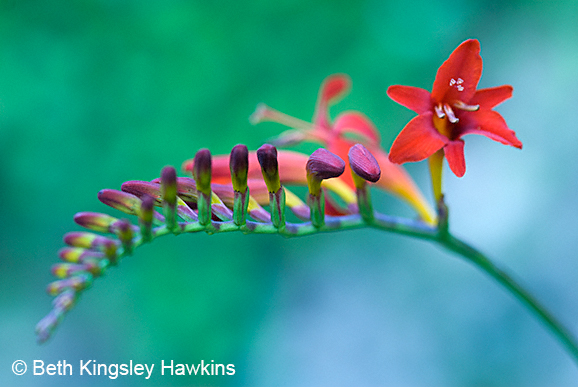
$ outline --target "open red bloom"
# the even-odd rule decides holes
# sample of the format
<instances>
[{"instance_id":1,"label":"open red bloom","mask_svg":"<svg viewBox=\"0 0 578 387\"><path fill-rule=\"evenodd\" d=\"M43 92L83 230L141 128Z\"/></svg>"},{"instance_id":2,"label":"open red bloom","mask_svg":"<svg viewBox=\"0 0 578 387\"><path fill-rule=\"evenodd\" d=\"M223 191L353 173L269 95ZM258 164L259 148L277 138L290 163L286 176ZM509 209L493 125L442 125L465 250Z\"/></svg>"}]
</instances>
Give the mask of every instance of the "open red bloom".
<instances>
[{"instance_id":1,"label":"open red bloom","mask_svg":"<svg viewBox=\"0 0 578 387\"><path fill-rule=\"evenodd\" d=\"M460 44L438 70L431 93L421 88L397 85L389 87L387 93L390 98L402 105L418 113L405 127L393 143L389 156L390 161L398 164L419 161L429 157L442 148L451 170L460 178L465 174L464 141L460 138L467 134L479 134L506 145L522 148L522 144L517 138L514 131L510 130L500 114L492 110L495 106L512 96L513 87L507 85L479 90L475 90L482 74L482 59L480 55L480 45L477 40L471 39Z\"/></svg>"}]
</instances>

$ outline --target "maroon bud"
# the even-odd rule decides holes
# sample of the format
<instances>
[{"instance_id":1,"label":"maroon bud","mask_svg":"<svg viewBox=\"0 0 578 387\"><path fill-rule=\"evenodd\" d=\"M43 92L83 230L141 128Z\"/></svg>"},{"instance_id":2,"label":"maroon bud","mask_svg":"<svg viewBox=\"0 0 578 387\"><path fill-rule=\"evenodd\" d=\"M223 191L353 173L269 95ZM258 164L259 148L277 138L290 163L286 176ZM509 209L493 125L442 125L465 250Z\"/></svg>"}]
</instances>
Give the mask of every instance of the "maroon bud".
<instances>
[{"instance_id":1,"label":"maroon bud","mask_svg":"<svg viewBox=\"0 0 578 387\"><path fill-rule=\"evenodd\" d=\"M348 155L351 168L354 173L365 180L375 183L380 179L381 173L380 167L375 158L362 144L357 144L350 148Z\"/></svg>"},{"instance_id":2,"label":"maroon bud","mask_svg":"<svg viewBox=\"0 0 578 387\"><path fill-rule=\"evenodd\" d=\"M176 182L177 181L176 172L175 168L171 166L167 166L162 169L161 175L161 193L163 200L169 204L173 209L176 202L177 193L177 189Z\"/></svg>"},{"instance_id":3,"label":"maroon bud","mask_svg":"<svg viewBox=\"0 0 578 387\"><path fill-rule=\"evenodd\" d=\"M208 195L211 191L212 165L212 159L210 151L207 149L200 149L196 154L194 160L193 175L196 182L197 190Z\"/></svg>"},{"instance_id":4,"label":"maroon bud","mask_svg":"<svg viewBox=\"0 0 578 387\"><path fill-rule=\"evenodd\" d=\"M111 207L121 211L128 214L136 215L140 206L141 200L137 196L121 191L110 189L102 189L98 194L98 199L105 204Z\"/></svg>"},{"instance_id":5,"label":"maroon bud","mask_svg":"<svg viewBox=\"0 0 578 387\"><path fill-rule=\"evenodd\" d=\"M278 164L277 157L277 149L273 145L265 144L257 150L257 156L265 182L267 186L270 193L276 193L281 187L279 176Z\"/></svg>"},{"instance_id":6,"label":"maroon bud","mask_svg":"<svg viewBox=\"0 0 578 387\"><path fill-rule=\"evenodd\" d=\"M307 174L315 177L316 179L321 180L338 177L344 172L345 167L345 163L341 158L334 154L323 148L318 148L309 158L306 165Z\"/></svg>"},{"instance_id":7,"label":"maroon bud","mask_svg":"<svg viewBox=\"0 0 578 387\"><path fill-rule=\"evenodd\" d=\"M248 148L244 145L240 144L235 146L232 150L230 154L229 164L230 168L233 187L235 191L240 192L245 192L247 187L247 180L249 164L248 153Z\"/></svg>"}]
</instances>

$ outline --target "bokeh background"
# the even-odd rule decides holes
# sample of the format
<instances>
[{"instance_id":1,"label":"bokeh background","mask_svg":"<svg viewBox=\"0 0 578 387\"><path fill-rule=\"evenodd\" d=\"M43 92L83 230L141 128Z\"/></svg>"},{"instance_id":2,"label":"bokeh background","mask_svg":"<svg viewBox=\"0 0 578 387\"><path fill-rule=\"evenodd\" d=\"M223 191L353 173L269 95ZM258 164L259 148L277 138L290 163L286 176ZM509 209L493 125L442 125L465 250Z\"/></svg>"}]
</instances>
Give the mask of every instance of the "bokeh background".
<instances>
[{"instance_id":1,"label":"bokeh background","mask_svg":"<svg viewBox=\"0 0 578 387\"><path fill-rule=\"evenodd\" d=\"M34 326L49 310L51 299L44 291L64 233L79 229L71 219L77 211L111 212L95 198L101 188L117 188L126 180L155 178L166 164L178 166L204 146L221 155L240 142L254 149L283 128L271 123L251 127L247 118L259 101L305 120L311 117L319 84L329 73L344 72L353 78L353 92L331 112L357 108L373 119L381 131L386 149L413 113L389 100L384 92L391 83L431 88L436 70L458 44L469 37L481 40L485 68L480 87L513 84L515 97L498 108L524 144L522 152L473 135L466 139L467 174L460 180L449 174L444 182L451 213L451 228L511 271L578 336L578 164L575 151L578 144L578 8L574 2L506 1L246 1L68 1L0 0L0 384L14 386L141 386L143 377L32 377L31 364L36 358L48 363L66 359L78 372L78 361L92 359L100 363L156 363L150 386L577 386L578 369L559 344L521 305L482 272L431 244L369 229L288 240L277 236L193 235L160 238L121 263L85 293L49 343L40 346L35 343ZM214 362L235 365L236 375L226 377L161 377L158 370L162 359L179 363ZM418 163L406 167L430 198L426 164ZM406 206L384 195L377 195L385 211L411 216ZM13 360L28 361L29 373L18 378L10 372Z\"/></svg>"}]
</instances>

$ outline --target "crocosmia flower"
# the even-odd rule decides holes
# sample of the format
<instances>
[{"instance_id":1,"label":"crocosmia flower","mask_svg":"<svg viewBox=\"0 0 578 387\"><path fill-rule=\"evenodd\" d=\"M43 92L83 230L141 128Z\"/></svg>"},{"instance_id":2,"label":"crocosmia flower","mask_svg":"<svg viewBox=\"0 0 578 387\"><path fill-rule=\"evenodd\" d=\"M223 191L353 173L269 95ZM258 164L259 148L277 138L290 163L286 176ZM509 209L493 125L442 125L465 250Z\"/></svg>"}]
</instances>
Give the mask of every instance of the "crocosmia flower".
<instances>
[{"instance_id":1,"label":"crocosmia flower","mask_svg":"<svg viewBox=\"0 0 578 387\"><path fill-rule=\"evenodd\" d=\"M503 144L521 148L522 144L500 114L492 110L495 106L512 96L513 88L508 85L476 90L482 71L482 59L480 55L480 45L477 40L471 39L461 43L438 70L431 93L421 88L397 85L389 87L387 93L390 98L402 105L418 113L404 128L393 143L389 155L391 161L398 164L423 160L442 150L450 168L456 176L462 177L466 170L464 154L464 142L461 138L467 134L480 134Z\"/></svg>"}]
</instances>

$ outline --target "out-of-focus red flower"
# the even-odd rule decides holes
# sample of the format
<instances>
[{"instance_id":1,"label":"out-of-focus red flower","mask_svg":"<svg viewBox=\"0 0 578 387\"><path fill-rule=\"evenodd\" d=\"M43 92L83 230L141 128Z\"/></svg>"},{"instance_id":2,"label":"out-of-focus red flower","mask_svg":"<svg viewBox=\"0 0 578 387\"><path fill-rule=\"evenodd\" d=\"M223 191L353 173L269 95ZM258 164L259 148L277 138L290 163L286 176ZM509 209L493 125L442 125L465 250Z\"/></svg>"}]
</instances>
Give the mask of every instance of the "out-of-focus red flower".
<instances>
[{"instance_id":1,"label":"out-of-focus red flower","mask_svg":"<svg viewBox=\"0 0 578 387\"><path fill-rule=\"evenodd\" d=\"M506 145L522 148L522 144L500 114L492 110L498 104L511 97L513 88L507 85L491 88L476 90L482 71L482 59L480 55L480 45L477 40L471 39L460 44L438 70L431 93L421 88L397 85L389 87L387 94L396 102L416 112L419 115L411 120L400 133L392 145L388 159L396 164L419 161L429 157L442 149L450 168L456 176L461 177L465 174L464 142L461 138L467 134L479 134Z\"/></svg>"},{"instance_id":2,"label":"out-of-focus red flower","mask_svg":"<svg viewBox=\"0 0 578 387\"><path fill-rule=\"evenodd\" d=\"M273 144L280 147L293 145L305 141L319 143L331 152L337 155L346 162L346 168L349 168L348 153L353 144L361 143L374 155L381 169L381 178L375 185L397 196L409 203L416 211L424 221L431 223L435 222L435 216L431 208L407 172L401 167L390 162L387 154L380 145L380 136L374 124L362 113L355 111L347 111L340 114L332 121L329 115L329 108L347 95L351 87L351 82L348 76L341 74L335 74L326 78L320 88L312 122L307 122L284 114L263 104L259 105L251 118L252 123L267 121L277 122L292 128L273 140ZM353 189L355 188L351 173L345 173L338 178L333 180L340 180Z\"/></svg>"}]
</instances>

